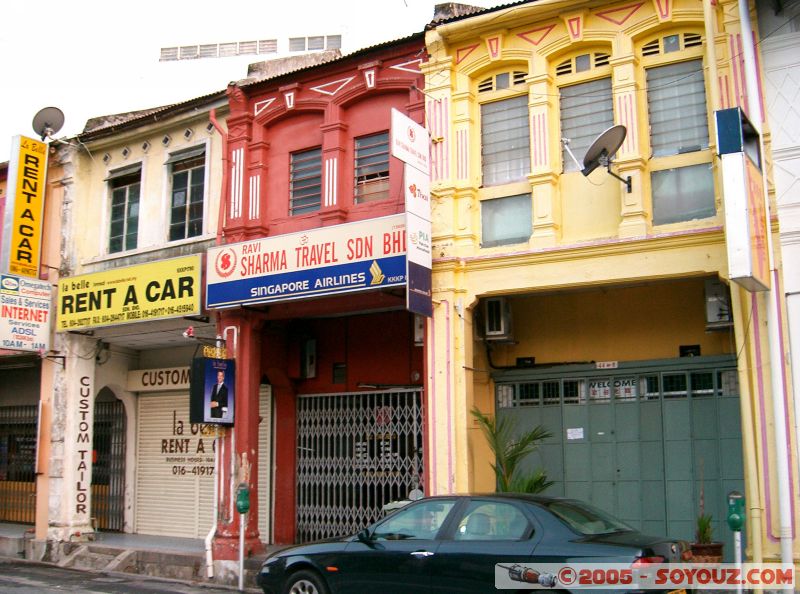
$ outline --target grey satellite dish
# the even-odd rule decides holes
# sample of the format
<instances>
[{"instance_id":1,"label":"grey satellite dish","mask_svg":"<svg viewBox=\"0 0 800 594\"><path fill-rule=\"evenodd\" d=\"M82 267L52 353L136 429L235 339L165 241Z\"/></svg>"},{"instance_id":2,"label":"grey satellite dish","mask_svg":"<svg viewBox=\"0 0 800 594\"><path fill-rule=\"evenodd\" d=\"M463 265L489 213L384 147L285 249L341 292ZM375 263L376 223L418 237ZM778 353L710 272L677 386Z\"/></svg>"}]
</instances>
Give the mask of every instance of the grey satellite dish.
<instances>
[{"instance_id":1,"label":"grey satellite dish","mask_svg":"<svg viewBox=\"0 0 800 594\"><path fill-rule=\"evenodd\" d=\"M47 107L42 109L34 116L32 124L33 129L40 137L42 141L56 133L61 129L64 123L65 117L62 111L56 107Z\"/></svg>"},{"instance_id":2,"label":"grey satellite dish","mask_svg":"<svg viewBox=\"0 0 800 594\"><path fill-rule=\"evenodd\" d=\"M622 125L615 125L602 132L592 143L584 156L582 174L587 176L601 165L606 168L609 174L626 184L628 193L631 193L631 178L629 175L626 180L610 170L611 160L613 156L620 148L626 136L626 128Z\"/></svg>"}]
</instances>

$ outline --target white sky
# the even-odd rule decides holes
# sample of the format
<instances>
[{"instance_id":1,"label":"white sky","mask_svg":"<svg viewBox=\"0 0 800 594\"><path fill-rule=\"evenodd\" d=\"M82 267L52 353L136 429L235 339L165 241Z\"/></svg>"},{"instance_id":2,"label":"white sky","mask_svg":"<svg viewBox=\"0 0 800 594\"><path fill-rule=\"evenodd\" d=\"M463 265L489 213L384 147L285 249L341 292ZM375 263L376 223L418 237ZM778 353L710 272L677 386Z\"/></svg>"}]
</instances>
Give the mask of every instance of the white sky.
<instances>
[{"instance_id":1,"label":"white sky","mask_svg":"<svg viewBox=\"0 0 800 594\"><path fill-rule=\"evenodd\" d=\"M35 137L30 123L39 109L56 105L65 113L65 125L55 138L78 134L91 117L136 110L183 101L225 88L229 81L246 77L247 63L263 60L265 56L208 59L159 63L160 47L278 38L279 47L286 47L288 37L341 34L344 53L421 32L441 0L269 0L265 1L227 0L218 4L193 0L140 0L134 3L90 0L75 2L48 0L32 3L13 0L4 4L0 32L0 72L3 82L0 94L0 162L8 161L12 137L19 134ZM461 0L467 4L486 7L503 3L492 0Z\"/></svg>"}]
</instances>

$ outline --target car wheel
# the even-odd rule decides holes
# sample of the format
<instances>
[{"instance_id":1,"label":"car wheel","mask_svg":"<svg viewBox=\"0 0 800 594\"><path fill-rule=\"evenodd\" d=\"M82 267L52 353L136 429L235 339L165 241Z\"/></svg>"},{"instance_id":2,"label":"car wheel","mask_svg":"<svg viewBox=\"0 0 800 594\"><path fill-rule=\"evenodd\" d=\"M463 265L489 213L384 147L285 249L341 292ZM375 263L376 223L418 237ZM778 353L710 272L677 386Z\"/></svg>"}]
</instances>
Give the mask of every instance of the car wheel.
<instances>
[{"instance_id":1,"label":"car wheel","mask_svg":"<svg viewBox=\"0 0 800 594\"><path fill-rule=\"evenodd\" d=\"M317 573L307 570L302 570L293 574L287 582L284 590L284 594L328 594L328 589L323 580Z\"/></svg>"}]
</instances>

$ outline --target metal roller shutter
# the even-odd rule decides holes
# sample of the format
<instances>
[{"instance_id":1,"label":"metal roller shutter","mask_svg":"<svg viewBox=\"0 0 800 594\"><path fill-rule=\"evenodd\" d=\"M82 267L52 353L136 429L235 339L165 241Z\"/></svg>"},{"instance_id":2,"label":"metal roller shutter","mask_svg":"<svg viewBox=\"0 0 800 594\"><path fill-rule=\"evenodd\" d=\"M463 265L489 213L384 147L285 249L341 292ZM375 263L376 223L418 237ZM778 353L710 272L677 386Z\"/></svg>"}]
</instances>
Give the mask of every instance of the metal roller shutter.
<instances>
[{"instance_id":1,"label":"metal roller shutter","mask_svg":"<svg viewBox=\"0 0 800 594\"><path fill-rule=\"evenodd\" d=\"M189 422L189 394L142 394L138 401L138 420L136 484L136 506L135 529L136 533L197 538L204 538L212 526L213 472L214 462L213 437L201 435L199 425L192 426Z\"/></svg>"},{"instance_id":2,"label":"metal roller shutter","mask_svg":"<svg viewBox=\"0 0 800 594\"><path fill-rule=\"evenodd\" d=\"M261 420L258 431L258 446L259 450L258 457L258 503L259 532L261 541L269 543L271 539L271 520L272 480L271 447L272 440L271 391L270 386L261 385L259 392L259 413Z\"/></svg>"}]
</instances>

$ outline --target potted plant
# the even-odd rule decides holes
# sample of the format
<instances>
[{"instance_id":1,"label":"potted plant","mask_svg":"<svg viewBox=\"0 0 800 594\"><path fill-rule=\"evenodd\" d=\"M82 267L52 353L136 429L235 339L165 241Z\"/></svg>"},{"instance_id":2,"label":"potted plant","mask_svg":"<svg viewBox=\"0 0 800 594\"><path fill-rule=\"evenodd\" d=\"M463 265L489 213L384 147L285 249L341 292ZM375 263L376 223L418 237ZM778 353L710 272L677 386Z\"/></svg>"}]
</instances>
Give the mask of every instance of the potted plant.
<instances>
[{"instance_id":1,"label":"potted plant","mask_svg":"<svg viewBox=\"0 0 800 594\"><path fill-rule=\"evenodd\" d=\"M691 543L691 548L694 561L700 563L721 563L723 555L723 543L713 541L713 535L712 514L705 514L702 509L696 520L696 528L695 541Z\"/></svg>"}]
</instances>

